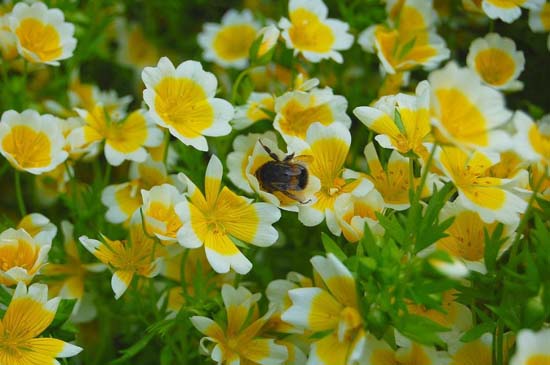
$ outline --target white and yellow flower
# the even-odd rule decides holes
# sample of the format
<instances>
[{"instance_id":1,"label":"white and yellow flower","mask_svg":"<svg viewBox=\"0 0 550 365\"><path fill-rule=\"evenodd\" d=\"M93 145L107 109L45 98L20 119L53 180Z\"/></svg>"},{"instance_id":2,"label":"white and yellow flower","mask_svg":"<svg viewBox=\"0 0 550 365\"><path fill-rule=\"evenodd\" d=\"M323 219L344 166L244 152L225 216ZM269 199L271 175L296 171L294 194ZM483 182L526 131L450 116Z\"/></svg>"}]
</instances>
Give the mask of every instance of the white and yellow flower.
<instances>
[{"instance_id":1,"label":"white and yellow flower","mask_svg":"<svg viewBox=\"0 0 550 365\"><path fill-rule=\"evenodd\" d=\"M453 61L442 69L433 72L428 76L431 87L431 106L432 124L437 128L438 138L464 148L475 149L496 149L508 147L510 139L506 132L496 129L508 121L512 115L504 106L504 97L498 91L483 85L474 71L466 68L460 68Z\"/></svg>"},{"instance_id":2,"label":"white and yellow flower","mask_svg":"<svg viewBox=\"0 0 550 365\"><path fill-rule=\"evenodd\" d=\"M343 63L343 57L339 51L346 50L352 46L354 36L348 33L349 28L348 24L337 19L327 18L328 13L328 9L322 0L290 0L288 5L289 19L283 17L279 22L279 26L282 30L282 36L286 43L287 47L293 49L295 55L301 53L309 62L319 62L323 59L332 59L339 63Z\"/></svg>"},{"instance_id":3,"label":"white and yellow flower","mask_svg":"<svg viewBox=\"0 0 550 365\"><path fill-rule=\"evenodd\" d=\"M490 33L482 38L478 38L471 43L467 59L468 67L474 71L484 83L497 89L508 90L520 90L524 84L517 80L525 65L525 58L522 52L517 50L515 42L511 38L502 37L496 33Z\"/></svg>"},{"instance_id":4,"label":"white and yellow flower","mask_svg":"<svg viewBox=\"0 0 550 365\"><path fill-rule=\"evenodd\" d=\"M43 63L55 66L59 65L59 60L63 60L71 57L76 46L77 42L74 36L74 25L65 21L63 12L58 9L48 9L46 5L40 1L30 5L22 2L15 5L10 15L10 26L11 30L16 37L19 53L27 60L34 63Z\"/></svg>"},{"instance_id":5,"label":"white and yellow flower","mask_svg":"<svg viewBox=\"0 0 550 365\"><path fill-rule=\"evenodd\" d=\"M57 227L45 216L39 213L31 213L22 218L15 229L24 229L31 237L35 238L39 236L43 237L45 242L52 242L57 233Z\"/></svg>"},{"instance_id":6,"label":"white and yellow flower","mask_svg":"<svg viewBox=\"0 0 550 365\"><path fill-rule=\"evenodd\" d=\"M457 340L452 341L448 344L449 352L451 356L451 360L450 365L458 365L472 363L470 364L483 365L493 365L492 356L493 336L489 333L484 333L479 339L465 343Z\"/></svg>"},{"instance_id":7,"label":"white and yellow flower","mask_svg":"<svg viewBox=\"0 0 550 365\"><path fill-rule=\"evenodd\" d=\"M260 27L259 23L255 21L251 12L247 9L241 12L231 9L226 12L222 18L221 24L211 23L204 24L203 30L198 36L198 42L203 50L203 59L213 62L223 67L234 67L239 69L243 69L247 66L250 48L257 36L258 31Z\"/></svg>"},{"instance_id":8,"label":"white and yellow flower","mask_svg":"<svg viewBox=\"0 0 550 365\"><path fill-rule=\"evenodd\" d=\"M117 31L117 42L118 46L116 55L117 61L133 68L137 71L141 71L145 67L154 64L159 58L159 49L147 38L141 25L135 22L127 23L124 18L117 19L116 27Z\"/></svg>"},{"instance_id":9,"label":"white and yellow flower","mask_svg":"<svg viewBox=\"0 0 550 365\"><path fill-rule=\"evenodd\" d=\"M316 226L326 219L327 226L333 234L337 235L341 234L341 229L335 216L334 205L336 198L342 194L347 193L357 196L363 196L373 189L373 184L362 176L346 180L343 175L345 162L348 155L351 142L351 135L348 129L340 123L335 123L325 126L319 123L313 123L307 132L306 141L310 148L309 153L314 158L309 167L309 173L320 179L321 187L315 194L315 201L308 205L299 205L299 219L305 226Z\"/></svg>"},{"instance_id":10,"label":"white and yellow flower","mask_svg":"<svg viewBox=\"0 0 550 365\"><path fill-rule=\"evenodd\" d=\"M55 338L47 337L37 338L53 321L61 298L57 297L48 301L48 287L43 284L34 284L27 288L25 284L19 282L10 303L3 317L0 321L0 358L3 364L17 365L36 364L59 364L55 358L64 358L74 356L81 352L82 348Z\"/></svg>"},{"instance_id":11,"label":"white and yellow flower","mask_svg":"<svg viewBox=\"0 0 550 365\"><path fill-rule=\"evenodd\" d=\"M48 235L42 234L38 234L34 237L22 228L18 229L10 228L0 233L0 284L10 286L15 285L19 282L30 283L33 278L46 263L52 242Z\"/></svg>"},{"instance_id":12,"label":"white and yellow flower","mask_svg":"<svg viewBox=\"0 0 550 365\"><path fill-rule=\"evenodd\" d=\"M372 232L376 234L383 234L384 230L378 223L378 219L376 216L376 212L382 213L385 206L382 195L376 190L372 189L367 194L360 196L348 193L344 193L337 197L334 203L334 212L338 225L347 241L352 242L356 242L362 239L364 235L365 224L367 224Z\"/></svg>"},{"instance_id":13,"label":"white and yellow flower","mask_svg":"<svg viewBox=\"0 0 550 365\"><path fill-rule=\"evenodd\" d=\"M36 175L52 170L65 161L68 156L67 152L63 150L65 142L61 129L54 116L46 114L41 116L35 110L26 110L21 113L12 110L8 110L2 114L0 122L0 152L17 170L23 170Z\"/></svg>"},{"instance_id":14,"label":"white and yellow flower","mask_svg":"<svg viewBox=\"0 0 550 365\"><path fill-rule=\"evenodd\" d=\"M78 239L85 248L104 264L109 266L113 271L111 286L117 300L119 299L126 290L135 276L141 276L150 278L156 276L161 270L163 263L162 257L158 257L162 250L155 250L155 240L146 236L139 212L135 212L132 218L129 230L129 239L124 241L116 240L111 240L102 235L103 242L83 236Z\"/></svg>"},{"instance_id":15,"label":"white and yellow flower","mask_svg":"<svg viewBox=\"0 0 550 365\"><path fill-rule=\"evenodd\" d=\"M262 336L262 330L270 316L270 311L260 318L257 303L260 298L260 294L253 294L243 287L235 288L229 285L224 285L221 293L226 312L226 322L222 326L209 318L200 316L194 316L190 318L196 329L206 336L202 338L200 343L201 349L219 364L250 364L281 365L285 364L288 357L288 351L286 346L276 344L274 339L267 338Z\"/></svg>"},{"instance_id":16,"label":"white and yellow flower","mask_svg":"<svg viewBox=\"0 0 550 365\"><path fill-rule=\"evenodd\" d=\"M550 115L546 115L536 124L528 114L521 112L516 112L513 121L517 132L514 136L515 147L517 152L521 155L523 159L532 162L541 162L547 165L550 165Z\"/></svg>"},{"instance_id":17,"label":"white and yellow flower","mask_svg":"<svg viewBox=\"0 0 550 365\"><path fill-rule=\"evenodd\" d=\"M453 224L444 232L448 235L437 241L434 248L445 251L451 256L462 261L469 270L485 273L486 267L484 262L485 252L485 232L492 235L498 224L497 220L491 223L484 222L476 211L469 210L456 201L447 203L440 212L440 220L442 221L454 216ZM515 236L515 230L519 221L504 225L503 236L506 239L500 248L499 255L509 248Z\"/></svg>"},{"instance_id":18,"label":"white and yellow flower","mask_svg":"<svg viewBox=\"0 0 550 365\"><path fill-rule=\"evenodd\" d=\"M76 109L85 123L85 125L72 131L68 138L73 149L92 148L92 146L104 141L104 152L107 160L112 166L117 166L126 160L141 162L145 161L147 154L145 147L152 147L160 145L163 137L162 132L149 118L145 110L140 109L131 113L125 118L121 120L111 120L103 105L96 105L92 111Z\"/></svg>"},{"instance_id":19,"label":"white and yellow flower","mask_svg":"<svg viewBox=\"0 0 550 365\"><path fill-rule=\"evenodd\" d=\"M537 32L550 32L550 2L545 2L540 9L535 10L531 10L529 14L529 25L532 31ZM547 41L547 47L550 51L550 34Z\"/></svg>"},{"instance_id":20,"label":"white and yellow flower","mask_svg":"<svg viewBox=\"0 0 550 365\"><path fill-rule=\"evenodd\" d=\"M18 56L17 42L17 38L11 31L9 24L9 13L0 15L0 55L4 61L10 61L14 59Z\"/></svg>"},{"instance_id":21,"label":"white and yellow flower","mask_svg":"<svg viewBox=\"0 0 550 365\"><path fill-rule=\"evenodd\" d=\"M215 97L217 86L217 81L214 75L203 70L202 65L195 61L185 61L175 68L168 58L162 57L159 61L157 67L146 67L141 74L146 87L143 93L144 100L150 109L151 114L158 125L169 129L170 133L184 143L202 151L209 150L205 136L221 136L229 134L231 130L229 121L233 119L234 112L233 107L229 102Z\"/></svg>"},{"instance_id":22,"label":"white and yellow flower","mask_svg":"<svg viewBox=\"0 0 550 365\"><path fill-rule=\"evenodd\" d=\"M399 7L389 1L387 5L389 16L389 25L381 24L371 26L362 32L359 37L358 42L364 50L370 53L376 53L385 72L389 74L396 74L407 71L419 66L429 69L433 69L442 61L449 58L450 52L443 39L436 33L434 23L432 1L426 0L407 0L398 2Z\"/></svg>"},{"instance_id":23,"label":"white and yellow flower","mask_svg":"<svg viewBox=\"0 0 550 365\"><path fill-rule=\"evenodd\" d=\"M228 168L228 172L227 176L234 185L247 193L251 194L254 192L247 177L247 167L249 163L249 159L253 154L256 145L259 140L263 143L267 140L273 141L273 143L276 143L277 138L274 132L270 131L261 134L251 133L247 135L238 135L233 142L233 151L228 154L226 163Z\"/></svg>"},{"instance_id":24,"label":"white and yellow flower","mask_svg":"<svg viewBox=\"0 0 550 365\"><path fill-rule=\"evenodd\" d=\"M279 220L281 215L278 208L268 203L252 203L252 200L238 195L227 188L221 186L223 171L222 165L219 159L214 154L208 164L205 177L205 195L198 189L188 177L182 176L187 182L188 196L189 201L184 201L176 205L176 211L184 226L178 233L178 242L185 247L194 248L204 246L209 263L217 273L227 273L232 267L237 273L244 274L249 272L253 264L242 254L233 241L234 239L261 247L271 246L278 239L278 231L271 225Z\"/></svg>"},{"instance_id":25,"label":"white and yellow flower","mask_svg":"<svg viewBox=\"0 0 550 365\"><path fill-rule=\"evenodd\" d=\"M149 190L141 190L142 200L142 211L144 219L144 225L147 231L160 239L162 244L170 244L178 241L183 223L178 216L175 209L176 205L186 201L184 196L175 186L168 184L164 184L154 187ZM187 241L188 237L182 236L181 238Z\"/></svg>"},{"instance_id":26,"label":"white and yellow flower","mask_svg":"<svg viewBox=\"0 0 550 365\"><path fill-rule=\"evenodd\" d=\"M492 19L500 19L507 23L511 23L521 16L521 8L524 8L532 10L539 10L546 0L483 0L481 3L481 7L487 16Z\"/></svg>"},{"instance_id":27,"label":"white and yellow flower","mask_svg":"<svg viewBox=\"0 0 550 365\"><path fill-rule=\"evenodd\" d=\"M430 117L430 90L429 85L426 81L422 81L416 88L416 96L412 96L404 94L400 94L382 97L375 103L373 107L364 106L355 108L353 112L367 127L378 134L375 139L382 147L396 150L403 154L412 152L419 156L427 157L428 151L424 144L428 139L431 132Z\"/></svg>"},{"instance_id":28,"label":"white and yellow flower","mask_svg":"<svg viewBox=\"0 0 550 365\"><path fill-rule=\"evenodd\" d=\"M301 288L291 289L288 293L293 304L282 315L282 320L300 329L310 331L314 333L327 332L324 337L315 340L312 344L308 360L308 364L325 365L341 365L350 364L360 360L365 340L365 333L359 307L355 280L349 270L332 254L328 254L326 258L321 256L316 256L311 259L312 265L323 281L323 287Z\"/></svg>"},{"instance_id":29,"label":"white and yellow flower","mask_svg":"<svg viewBox=\"0 0 550 365\"><path fill-rule=\"evenodd\" d=\"M280 30L274 25L272 24L267 26L260 29L257 34L256 38L262 37L256 56L257 58L261 58L273 49L274 49L276 45L280 35Z\"/></svg>"},{"instance_id":30,"label":"white and yellow flower","mask_svg":"<svg viewBox=\"0 0 550 365\"><path fill-rule=\"evenodd\" d=\"M288 92L276 98L275 103L275 110L276 116L274 122L274 128L279 131L287 143L294 138L305 140L308 129L313 123L317 122L326 125L334 123L341 123L348 129L351 125L351 119L346 113L348 103L344 96L334 95L332 89L327 87L322 89L316 88L306 91L297 90Z\"/></svg>"},{"instance_id":31,"label":"white and yellow flower","mask_svg":"<svg viewBox=\"0 0 550 365\"><path fill-rule=\"evenodd\" d=\"M489 168L498 162L499 155L485 154L479 151L468 153L456 147L440 147L435 153L435 160L444 173L456 185L459 195L456 201L468 209L477 212L484 222L491 223L496 220L506 224L513 224L519 220L519 215L525 212L527 205L526 201L519 197L514 190L516 183L512 180L489 177Z\"/></svg>"},{"instance_id":32,"label":"white and yellow flower","mask_svg":"<svg viewBox=\"0 0 550 365\"><path fill-rule=\"evenodd\" d=\"M301 189L294 189L290 186L287 190L281 191L268 189L269 191L265 190L264 182L260 182L256 175L257 171L265 164L275 159L265 150L264 146L266 147L281 160L293 154L292 162L308 168L311 164L312 160L311 152L308 145L300 140L292 145L287 146L288 151L285 155L278 147L276 139L262 138L263 147L259 140L255 143L254 148L246 166L246 178L252 190L259 194L263 200L267 201L276 206L289 211L298 211L298 205L304 203L309 203L313 202L315 198L314 194L319 191L321 184L319 178L309 173L306 185Z\"/></svg>"},{"instance_id":33,"label":"white and yellow flower","mask_svg":"<svg viewBox=\"0 0 550 365\"><path fill-rule=\"evenodd\" d=\"M396 151L391 152L387 163L385 167L381 163L373 143L369 143L364 149L364 153L367 163L368 171L365 175L372 183L374 187L381 195L384 201L385 207L397 210L404 210L410 208L409 192L412 188L417 189L420 182L420 177L413 177L412 183L410 180L410 160ZM421 193L421 198L425 198L431 195L434 185L440 185L437 176L429 172ZM353 173L346 171L345 177L356 177L358 173Z\"/></svg>"},{"instance_id":34,"label":"white and yellow flower","mask_svg":"<svg viewBox=\"0 0 550 365\"><path fill-rule=\"evenodd\" d=\"M265 112L268 111L274 113L274 109L275 99L273 95L269 93L257 92L252 92L249 97L245 105L242 105L235 108L235 116L231 123L234 128L238 130L242 130L259 121L267 119L271 119L271 116Z\"/></svg>"},{"instance_id":35,"label":"white and yellow flower","mask_svg":"<svg viewBox=\"0 0 550 365\"><path fill-rule=\"evenodd\" d=\"M518 332L516 343L516 353L511 357L510 365L546 365L550 364L550 351L548 345L550 342L550 329L542 329L536 332L528 329L523 329Z\"/></svg>"}]
</instances>

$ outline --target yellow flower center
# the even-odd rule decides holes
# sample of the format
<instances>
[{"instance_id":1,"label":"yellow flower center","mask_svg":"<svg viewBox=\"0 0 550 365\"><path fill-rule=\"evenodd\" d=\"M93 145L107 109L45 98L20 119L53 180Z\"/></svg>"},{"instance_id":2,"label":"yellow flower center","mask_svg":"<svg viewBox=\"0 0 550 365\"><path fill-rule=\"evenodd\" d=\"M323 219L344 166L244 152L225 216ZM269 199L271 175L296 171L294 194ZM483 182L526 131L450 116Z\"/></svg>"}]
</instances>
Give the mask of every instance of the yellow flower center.
<instances>
[{"instance_id":1,"label":"yellow flower center","mask_svg":"<svg viewBox=\"0 0 550 365\"><path fill-rule=\"evenodd\" d=\"M170 237L176 237L177 231L181 228L182 224L178 217L171 206L166 206L159 202L152 202L147 212L147 215L161 222L165 223L166 227L165 232L157 232Z\"/></svg>"},{"instance_id":2,"label":"yellow flower center","mask_svg":"<svg viewBox=\"0 0 550 365\"><path fill-rule=\"evenodd\" d=\"M204 91L200 84L191 79L185 78L166 77L159 82L155 88L156 95L155 102L155 109L164 122L175 129L182 135L188 138L192 138L200 136L204 130L211 126L214 120L214 110L210 104Z\"/></svg>"},{"instance_id":3,"label":"yellow flower center","mask_svg":"<svg viewBox=\"0 0 550 365\"><path fill-rule=\"evenodd\" d=\"M0 270L5 271L15 267L20 267L27 270L31 275L35 271L31 271L38 258L39 249L35 245L23 240L19 240L16 242L7 242L0 246Z\"/></svg>"},{"instance_id":4,"label":"yellow flower center","mask_svg":"<svg viewBox=\"0 0 550 365\"><path fill-rule=\"evenodd\" d=\"M331 28L327 25L321 22L315 14L304 8L299 8L290 13L290 17L292 25L289 29L289 34L293 44L296 49L321 53L326 53L330 51L335 41L335 37Z\"/></svg>"},{"instance_id":5,"label":"yellow flower center","mask_svg":"<svg viewBox=\"0 0 550 365\"><path fill-rule=\"evenodd\" d=\"M498 49L486 49L478 53L475 59L475 66L478 73L485 82L491 85L500 86L506 84L513 77L516 66L515 62L511 56L505 51Z\"/></svg>"},{"instance_id":6,"label":"yellow flower center","mask_svg":"<svg viewBox=\"0 0 550 365\"><path fill-rule=\"evenodd\" d=\"M283 133L293 136L304 138L306 137L306 133L311 124L318 122L324 125L328 125L334 121L334 117L330 108L327 104L315 105L315 99L312 95L309 105L304 105L293 99L288 102L283 108L281 113L282 117L279 121L280 127Z\"/></svg>"},{"instance_id":7,"label":"yellow flower center","mask_svg":"<svg viewBox=\"0 0 550 365\"><path fill-rule=\"evenodd\" d=\"M526 362L525 364L528 365L550 365L550 355L544 354L536 354L534 355L529 357Z\"/></svg>"},{"instance_id":8,"label":"yellow flower center","mask_svg":"<svg viewBox=\"0 0 550 365\"><path fill-rule=\"evenodd\" d=\"M46 24L34 18L28 18L22 20L15 32L23 48L35 54L40 60L45 62L54 60L61 56L62 52L62 46L60 42L60 36L56 28L50 24ZM25 55L25 58L30 61L34 61L33 59Z\"/></svg>"},{"instance_id":9,"label":"yellow flower center","mask_svg":"<svg viewBox=\"0 0 550 365\"><path fill-rule=\"evenodd\" d=\"M22 169L33 168L47 167L51 162L51 143L48 135L43 132L38 132L27 126L19 125L12 127L10 132L6 135L2 141L2 147L5 152L13 157Z\"/></svg>"},{"instance_id":10,"label":"yellow flower center","mask_svg":"<svg viewBox=\"0 0 550 365\"><path fill-rule=\"evenodd\" d=\"M236 24L223 27L216 35L213 41L213 48L218 56L224 60L231 61L243 59L248 57L249 50L256 37L256 30L251 24Z\"/></svg>"},{"instance_id":11,"label":"yellow flower center","mask_svg":"<svg viewBox=\"0 0 550 365\"><path fill-rule=\"evenodd\" d=\"M539 154L543 156L546 159L550 160L550 134L543 133L548 129L543 123L539 123L539 126L535 125L531 126L528 134L529 140L533 149Z\"/></svg>"}]
</instances>

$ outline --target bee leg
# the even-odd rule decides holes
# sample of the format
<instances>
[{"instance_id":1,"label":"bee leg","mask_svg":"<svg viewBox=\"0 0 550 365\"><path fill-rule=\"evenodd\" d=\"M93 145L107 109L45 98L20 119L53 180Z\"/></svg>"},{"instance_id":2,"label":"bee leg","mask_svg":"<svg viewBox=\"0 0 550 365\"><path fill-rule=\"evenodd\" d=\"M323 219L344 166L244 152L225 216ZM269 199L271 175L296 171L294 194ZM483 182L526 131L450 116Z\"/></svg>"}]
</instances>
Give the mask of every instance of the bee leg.
<instances>
[{"instance_id":1,"label":"bee leg","mask_svg":"<svg viewBox=\"0 0 550 365\"><path fill-rule=\"evenodd\" d=\"M311 199L306 200L308 201L303 201L295 195L293 194L288 191L284 190L281 190L279 191L288 197L292 199L301 203L302 204L306 204L312 201L311 200Z\"/></svg>"},{"instance_id":2,"label":"bee leg","mask_svg":"<svg viewBox=\"0 0 550 365\"><path fill-rule=\"evenodd\" d=\"M284 160L282 161L287 162L293 159L295 154L293 153L292 153L288 155L284 158Z\"/></svg>"},{"instance_id":3,"label":"bee leg","mask_svg":"<svg viewBox=\"0 0 550 365\"><path fill-rule=\"evenodd\" d=\"M261 140L260 138L258 141L264 149L269 155L272 158L277 161L280 161L279 157L274 153L273 153L269 147L265 146ZM285 160L286 162L286 159Z\"/></svg>"}]
</instances>

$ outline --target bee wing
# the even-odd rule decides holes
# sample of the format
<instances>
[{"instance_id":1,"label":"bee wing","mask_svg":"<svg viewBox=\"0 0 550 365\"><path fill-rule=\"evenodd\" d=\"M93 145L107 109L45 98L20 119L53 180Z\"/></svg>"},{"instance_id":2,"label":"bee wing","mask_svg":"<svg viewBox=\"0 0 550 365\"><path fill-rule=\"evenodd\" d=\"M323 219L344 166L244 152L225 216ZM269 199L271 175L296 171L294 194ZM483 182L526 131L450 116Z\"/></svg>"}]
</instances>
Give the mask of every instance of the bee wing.
<instances>
[{"instance_id":1,"label":"bee wing","mask_svg":"<svg viewBox=\"0 0 550 365\"><path fill-rule=\"evenodd\" d=\"M293 161L296 162L304 164L310 164L313 162L314 158L312 155L300 155L295 157L294 157Z\"/></svg>"}]
</instances>

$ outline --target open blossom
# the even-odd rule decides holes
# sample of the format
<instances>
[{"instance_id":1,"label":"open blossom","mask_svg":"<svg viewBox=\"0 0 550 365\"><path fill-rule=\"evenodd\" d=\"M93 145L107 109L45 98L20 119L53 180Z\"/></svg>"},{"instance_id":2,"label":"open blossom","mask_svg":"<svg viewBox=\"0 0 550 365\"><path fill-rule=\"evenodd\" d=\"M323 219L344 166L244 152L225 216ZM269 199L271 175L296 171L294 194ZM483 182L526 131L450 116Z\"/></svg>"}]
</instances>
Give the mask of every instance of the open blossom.
<instances>
[{"instance_id":1,"label":"open blossom","mask_svg":"<svg viewBox=\"0 0 550 365\"><path fill-rule=\"evenodd\" d=\"M510 365L545 365L550 364L550 352L547 344L550 343L550 329L544 328L536 332L528 329L523 329L518 332L516 343L516 353L511 357Z\"/></svg>"},{"instance_id":2,"label":"open blossom","mask_svg":"<svg viewBox=\"0 0 550 365\"><path fill-rule=\"evenodd\" d=\"M474 40L470 46L467 58L467 63L469 68L475 71L482 81L486 84L497 89L508 90L517 90L523 88L523 84L517 80L519 74L523 71L525 63L525 58L522 52L517 50L515 42L511 38L502 37L496 33L489 33L485 37Z\"/></svg>"},{"instance_id":3,"label":"open blossom","mask_svg":"<svg viewBox=\"0 0 550 365\"><path fill-rule=\"evenodd\" d=\"M48 9L44 3L38 2L28 6L25 2L20 2L15 5L11 13L9 21L11 30L16 35L18 52L27 60L34 63L43 63L55 66L59 65L58 61L71 57L76 46L77 42L73 35L74 33L74 25L64 21L64 16L61 10L57 9Z\"/></svg>"},{"instance_id":4,"label":"open blossom","mask_svg":"<svg viewBox=\"0 0 550 365\"><path fill-rule=\"evenodd\" d=\"M431 132L429 103L430 91L429 85L425 80L416 87L416 96L412 96L404 94L400 94L382 97L375 103L373 107L364 106L355 108L354 113L367 127L379 134L374 138L382 147L396 150L403 154L411 152L425 158L428 152L424 144Z\"/></svg>"},{"instance_id":5,"label":"open blossom","mask_svg":"<svg viewBox=\"0 0 550 365\"><path fill-rule=\"evenodd\" d=\"M316 88L306 91L297 90L288 92L276 98L275 103L275 110L276 116L274 122L274 128L281 133L283 137L287 142L295 138L304 140L309 127L314 123L320 123L324 125L328 125L335 122L343 124L348 129L351 125L351 120L346 113L348 103L344 96L334 95L332 89L327 87L322 89Z\"/></svg>"},{"instance_id":6,"label":"open blossom","mask_svg":"<svg viewBox=\"0 0 550 365\"><path fill-rule=\"evenodd\" d=\"M256 38L260 25L255 20L250 10L244 10L241 12L231 9L226 12L222 18L221 24L211 23L207 23L203 25L203 30L198 36L198 42L203 50L203 59L214 62L224 67L234 67L240 69L245 68L248 63L249 51L252 44Z\"/></svg>"},{"instance_id":7,"label":"open blossom","mask_svg":"<svg viewBox=\"0 0 550 365\"><path fill-rule=\"evenodd\" d=\"M38 234L34 237L22 228L16 229L10 228L0 233L0 284L11 286L19 282L30 283L33 278L46 263L53 239L46 234Z\"/></svg>"},{"instance_id":8,"label":"open blossom","mask_svg":"<svg viewBox=\"0 0 550 365\"><path fill-rule=\"evenodd\" d=\"M507 23L511 23L521 16L521 7L532 10L539 10L546 0L523 0L519 1L515 0L485 0L479 1L477 2L481 2L481 8L490 19L500 19Z\"/></svg>"},{"instance_id":9,"label":"open blossom","mask_svg":"<svg viewBox=\"0 0 550 365\"><path fill-rule=\"evenodd\" d=\"M0 152L16 169L26 171L36 175L52 170L65 161L68 156L67 152L63 150L65 142L61 129L55 117L48 114L42 115L33 110L26 110L21 113L12 110L8 110L2 114L0 122Z\"/></svg>"},{"instance_id":10,"label":"open blossom","mask_svg":"<svg viewBox=\"0 0 550 365\"><path fill-rule=\"evenodd\" d=\"M48 287L43 284L33 284L27 288L25 284L19 282L10 303L3 317L0 321L0 360L2 364L18 365L35 364L59 364L54 358L64 358L74 356L81 352L82 348L55 338L38 336L48 328L53 321L61 298L57 297L48 301Z\"/></svg>"},{"instance_id":11,"label":"open blossom","mask_svg":"<svg viewBox=\"0 0 550 365\"><path fill-rule=\"evenodd\" d=\"M160 145L162 141L162 132L150 119L144 110L137 110L129 114L127 117L120 120L111 120L103 105L96 105L91 111L76 109L85 123L85 125L72 131L68 138L71 144L72 148L90 148L94 145L104 141L104 152L107 160L112 166L117 166L126 160L141 162L145 161L147 154L145 147L152 147Z\"/></svg>"},{"instance_id":12,"label":"open blossom","mask_svg":"<svg viewBox=\"0 0 550 365\"><path fill-rule=\"evenodd\" d=\"M235 116L231 123L234 128L239 130L244 129L259 121L272 118L266 111L274 113L274 106L275 100L273 95L269 93L259 92L252 92L247 100L246 104L236 107L235 112Z\"/></svg>"},{"instance_id":13,"label":"open blossom","mask_svg":"<svg viewBox=\"0 0 550 365\"><path fill-rule=\"evenodd\" d=\"M206 172L204 194L186 177L188 193L188 200L177 204L176 211L183 224L182 228L178 233L178 242L185 247L194 248L204 246L208 261L214 270L219 273L227 273L232 267L237 273L244 274L249 272L253 264L244 256L233 242L232 238L261 247L271 246L277 239L278 233L272 224L279 220L281 215L278 208L268 203L252 203L252 200L238 195L227 188L221 186L223 171L221 161L213 154L208 164Z\"/></svg>"},{"instance_id":14,"label":"open blossom","mask_svg":"<svg viewBox=\"0 0 550 365\"><path fill-rule=\"evenodd\" d=\"M327 365L341 365L350 364L360 360L365 340L365 333L359 307L355 280L349 270L332 254L328 254L326 258L321 256L316 256L311 259L312 265L321 278L323 283L322 287L298 288L289 290L288 294L293 304L282 314L282 320L298 328L316 333L323 332L329 332L319 339L315 339L312 344L308 360L308 364Z\"/></svg>"},{"instance_id":15,"label":"open blossom","mask_svg":"<svg viewBox=\"0 0 550 365\"><path fill-rule=\"evenodd\" d=\"M496 178L488 176L488 169L498 162L498 155L486 154L479 151L468 153L456 147L440 147L436 152L434 158L444 173L455 185L459 194L457 201L467 208L478 213L484 222L491 223L497 220L504 223L512 224L519 221L519 214L524 213L528 204L514 192L514 180Z\"/></svg>"},{"instance_id":16,"label":"open blossom","mask_svg":"<svg viewBox=\"0 0 550 365\"><path fill-rule=\"evenodd\" d=\"M429 82L431 86L431 95L430 99L431 107L432 123L436 128L437 138L467 149L489 149L498 150L508 145L510 139L507 133L497 128L508 122L512 114L505 108L504 97L498 91L483 85L474 71L466 68L460 68L452 61L442 69L432 72L429 76Z\"/></svg>"},{"instance_id":17,"label":"open blossom","mask_svg":"<svg viewBox=\"0 0 550 365\"><path fill-rule=\"evenodd\" d=\"M133 68L137 71L141 71L145 67L155 63L159 57L159 49L145 36L143 27L138 22L126 22L124 18L118 18L116 21L117 43L118 47L116 53L116 57L119 62Z\"/></svg>"},{"instance_id":18,"label":"open blossom","mask_svg":"<svg viewBox=\"0 0 550 365\"><path fill-rule=\"evenodd\" d=\"M514 137L515 147L518 152L524 159L533 162L541 162L550 167L550 115L546 115L537 123L534 122L530 116L522 112L517 112L514 117L514 125L517 131Z\"/></svg>"},{"instance_id":19,"label":"open blossom","mask_svg":"<svg viewBox=\"0 0 550 365\"><path fill-rule=\"evenodd\" d=\"M201 348L215 361L219 364L258 364L281 365L285 364L289 354L286 347L275 343L274 339L262 337L262 330L272 313L270 311L260 318L257 302L260 298L261 294L251 294L244 286L236 289L229 285L224 285L221 292L226 314L226 323L220 324L209 318L201 316L192 316L191 321L196 329L206 336L201 341Z\"/></svg>"},{"instance_id":20,"label":"open blossom","mask_svg":"<svg viewBox=\"0 0 550 365\"><path fill-rule=\"evenodd\" d=\"M7 14L0 14L0 55L4 60L9 61L14 60L18 55L17 44L17 40L15 35L11 32L9 24L9 13Z\"/></svg>"},{"instance_id":21,"label":"open blossom","mask_svg":"<svg viewBox=\"0 0 550 365\"><path fill-rule=\"evenodd\" d=\"M322 0L290 0L288 5L289 11L289 19L283 17L279 22L279 26L282 30L282 36L286 42L287 47L293 49L295 54L301 53L309 62L319 62L323 59L332 59L339 63L343 63L343 58L339 51L346 50L350 48L353 42L353 36L347 32L349 28L348 24L336 19L328 18L328 9Z\"/></svg>"},{"instance_id":22,"label":"open blossom","mask_svg":"<svg viewBox=\"0 0 550 365\"><path fill-rule=\"evenodd\" d=\"M15 229L23 229L31 236L34 238L38 236L42 236L45 242L52 242L57 233L57 227L45 216L39 213L31 213L23 217Z\"/></svg>"},{"instance_id":23,"label":"open blossom","mask_svg":"<svg viewBox=\"0 0 550 365\"><path fill-rule=\"evenodd\" d=\"M432 2L431 0L408 0L395 3L388 2L389 25L381 24L371 26L361 33L358 42L365 51L372 53L376 52L385 72L392 74L407 71L419 66L431 69L450 56L450 50L446 48L445 41L436 33L434 24Z\"/></svg>"},{"instance_id":24,"label":"open blossom","mask_svg":"<svg viewBox=\"0 0 550 365\"><path fill-rule=\"evenodd\" d=\"M157 256L161 253L160 249L155 252L155 240L146 236L141 220L139 212L135 212L132 218L129 230L129 239L121 241L119 240L111 240L103 235L102 242L82 235L79 239L85 248L104 264L109 266L113 270L113 274L111 284L116 299L119 299L131 283L134 276L153 277L159 273L163 264L162 258Z\"/></svg>"},{"instance_id":25,"label":"open blossom","mask_svg":"<svg viewBox=\"0 0 550 365\"><path fill-rule=\"evenodd\" d=\"M550 32L550 2L545 2L540 9L534 9L530 11L529 16L529 26L533 32ZM550 51L550 34L547 40L547 47Z\"/></svg>"},{"instance_id":26,"label":"open blossom","mask_svg":"<svg viewBox=\"0 0 550 365\"><path fill-rule=\"evenodd\" d=\"M143 93L143 97L155 122L162 127L168 128L171 134L184 143L202 151L208 151L208 146L205 136L223 136L229 134L231 130L229 122L233 117L234 113L233 106L227 101L214 97L217 89L217 81L215 76L211 73L204 71L201 64L195 61L186 61L175 67L167 57L162 57L159 61L157 67L145 67L142 73L142 79L146 87Z\"/></svg>"}]
</instances>

